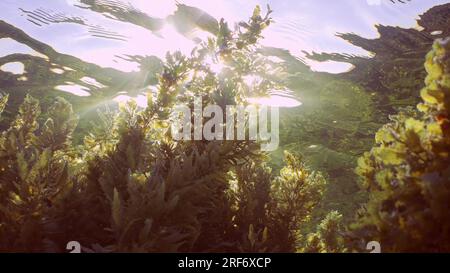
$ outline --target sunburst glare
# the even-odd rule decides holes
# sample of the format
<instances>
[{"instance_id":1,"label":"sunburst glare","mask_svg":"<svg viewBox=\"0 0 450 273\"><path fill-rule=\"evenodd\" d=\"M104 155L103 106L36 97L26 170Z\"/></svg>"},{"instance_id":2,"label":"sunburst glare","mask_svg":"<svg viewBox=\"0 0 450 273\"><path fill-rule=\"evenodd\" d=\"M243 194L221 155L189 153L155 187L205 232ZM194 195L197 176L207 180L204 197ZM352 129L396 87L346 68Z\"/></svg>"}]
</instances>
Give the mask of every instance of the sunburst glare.
<instances>
[{"instance_id":1,"label":"sunburst glare","mask_svg":"<svg viewBox=\"0 0 450 273\"><path fill-rule=\"evenodd\" d=\"M297 107L302 105L303 104L294 98L278 95L271 95L266 97L248 98L247 101L252 104L276 107L283 107L290 108Z\"/></svg>"},{"instance_id":2,"label":"sunburst glare","mask_svg":"<svg viewBox=\"0 0 450 273\"><path fill-rule=\"evenodd\" d=\"M127 103L131 101L134 101L138 106L142 108L146 108L147 106L147 96L141 94L135 97L127 96L129 95L121 95L117 96L112 100L120 104L121 103Z\"/></svg>"}]
</instances>

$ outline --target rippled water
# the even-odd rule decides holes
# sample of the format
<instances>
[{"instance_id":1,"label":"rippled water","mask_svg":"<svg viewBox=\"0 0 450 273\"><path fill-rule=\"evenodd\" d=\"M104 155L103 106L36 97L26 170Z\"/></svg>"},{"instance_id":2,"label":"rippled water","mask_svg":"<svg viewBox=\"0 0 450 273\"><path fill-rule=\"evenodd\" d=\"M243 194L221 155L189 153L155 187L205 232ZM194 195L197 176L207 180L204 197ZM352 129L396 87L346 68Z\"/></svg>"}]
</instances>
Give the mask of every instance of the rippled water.
<instances>
[{"instance_id":1,"label":"rippled water","mask_svg":"<svg viewBox=\"0 0 450 273\"><path fill-rule=\"evenodd\" d=\"M133 56L152 56L163 57L166 52L180 50L188 54L198 40L206 37L208 33L192 27L189 23L174 24L171 19L176 9L176 1L133 0L129 1L111 0L1 0L0 5L0 19L24 32L35 39L52 47L58 52L74 56L84 61L104 67L109 67L125 72L139 71L139 64L133 61ZM275 23L264 35L263 45L288 50L291 55L302 60L315 71L323 71L333 73L342 73L352 68L351 64L331 61L319 63L303 57L306 53L319 52L335 52L368 56L369 53L336 37L336 33L355 33L364 37L375 38L378 34L374 26L378 24L415 28L417 16L435 5L450 2L441 0L415 0L404 3L393 3L388 0L342 0L338 1L320 0L280 0L264 1L254 0L246 1L230 0L214 1L186 0L181 2L187 5L197 7L216 18L224 18L232 23L247 18L256 4L269 4L275 12L273 16ZM93 89L101 89L102 85L92 78L84 77L77 82L68 81L57 85L55 89L81 96L88 96ZM16 53L30 54L44 58L48 57L7 37L0 40L0 57ZM2 70L21 74L24 70L20 63L12 63L2 66ZM55 66L50 69L54 74L62 74L72 68ZM295 106L301 104L292 100L284 102L275 97L280 105ZM123 96L116 100L124 100Z\"/></svg>"}]
</instances>

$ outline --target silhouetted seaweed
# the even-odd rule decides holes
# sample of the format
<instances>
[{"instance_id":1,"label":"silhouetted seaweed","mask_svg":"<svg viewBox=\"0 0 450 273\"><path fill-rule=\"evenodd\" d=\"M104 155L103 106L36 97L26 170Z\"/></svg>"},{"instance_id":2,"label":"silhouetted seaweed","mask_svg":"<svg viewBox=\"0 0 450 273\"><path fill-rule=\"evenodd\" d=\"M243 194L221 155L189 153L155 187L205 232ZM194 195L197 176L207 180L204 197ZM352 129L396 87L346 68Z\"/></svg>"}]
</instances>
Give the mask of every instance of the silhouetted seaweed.
<instances>
[{"instance_id":1,"label":"silhouetted seaweed","mask_svg":"<svg viewBox=\"0 0 450 273\"><path fill-rule=\"evenodd\" d=\"M72 23L81 25L87 27L89 32L92 36L101 38L117 40L122 41L127 41L126 36L117 33L113 31L110 31L99 25L94 25L87 22L87 20L79 16L71 16L60 12L56 12L45 10L41 8L36 9L32 11L29 11L22 8L18 8L27 16L28 21L38 26L48 25L52 23Z\"/></svg>"}]
</instances>

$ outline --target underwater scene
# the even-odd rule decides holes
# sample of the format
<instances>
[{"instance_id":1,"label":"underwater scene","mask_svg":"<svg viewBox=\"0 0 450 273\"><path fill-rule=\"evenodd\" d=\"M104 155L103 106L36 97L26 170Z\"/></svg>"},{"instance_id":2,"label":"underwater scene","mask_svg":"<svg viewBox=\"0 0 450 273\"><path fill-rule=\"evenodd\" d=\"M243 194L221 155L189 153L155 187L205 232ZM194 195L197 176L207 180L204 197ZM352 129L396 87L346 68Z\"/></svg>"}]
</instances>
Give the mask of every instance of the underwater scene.
<instances>
[{"instance_id":1,"label":"underwater scene","mask_svg":"<svg viewBox=\"0 0 450 273\"><path fill-rule=\"evenodd\" d=\"M0 0L0 252L167 253L382 253L450 252L450 1L446 0L208 0Z\"/></svg>"}]
</instances>

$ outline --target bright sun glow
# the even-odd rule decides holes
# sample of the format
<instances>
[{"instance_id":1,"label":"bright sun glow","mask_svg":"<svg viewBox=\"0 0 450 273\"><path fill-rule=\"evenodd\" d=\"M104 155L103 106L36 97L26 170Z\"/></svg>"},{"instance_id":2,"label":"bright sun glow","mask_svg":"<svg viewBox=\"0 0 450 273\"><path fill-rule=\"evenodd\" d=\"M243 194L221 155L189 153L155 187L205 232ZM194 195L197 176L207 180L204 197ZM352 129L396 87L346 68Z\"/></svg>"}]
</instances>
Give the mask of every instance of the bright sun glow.
<instances>
[{"instance_id":1,"label":"bright sun glow","mask_svg":"<svg viewBox=\"0 0 450 273\"><path fill-rule=\"evenodd\" d=\"M61 85L55 86L55 88L54 89L72 94L78 96L84 97L92 95L89 93L90 89L84 86L79 85L71 83L68 82L67 85Z\"/></svg>"},{"instance_id":2,"label":"bright sun glow","mask_svg":"<svg viewBox=\"0 0 450 273\"><path fill-rule=\"evenodd\" d=\"M25 68L23 63L19 62L12 62L4 64L0 68L1 71L8 72L12 73L16 75L20 75L24 73L25 72Z\"/></svg>"},{"instance_id":3,"label":"bright sun glow","mask_svg":"<svg viewBox=\"0 0 450 273\"><path fill-rule=\"evenodd\" d=\"M273 90L271 95L263 97L252 97L247 99L248 102L252 104L269 106L278 107L297 107L303 104L297 100L290 95L291 92L288 90ZM263 80L263 78L257 75L248 75L244 77L243 76L243 80L246 85L250 87L252 86L256 86L260 85Z\"/></svg>"},{"instance_id":4,"label":"bright sun glow","mask_svg":"<svg viewBox=\"0 0 450 273\"><path fill-rule=\"evenodd\" d=\"M90 77L84 76L86 77L82 77L80 80L85 83L91 86L93 86L97 88L105 88L106 86L100 83L95 79Z\"/></svg>"},{"instance_id":5,"label":"bright sun glow","mask_svg":"<svg viewBox=\"0 0 450 273\"><path fill-rule=\"evenodd\" d=\"M248 75L244 77L243 78L243 79L246 85L250 86L255 85L260 85L263 80L263 78L257 75Z\"/></svg>"},{"instance_id":6,"label":"bright sun glow","mask_svg":"<svg viewBox=\"0 0 450 273\"><path fill-rule=\"evenodd\" d=\"M353 64L348 63L329 61L321 62L309 61L309 64L312 70L312 71L319 72L325 72L333 74L338 74L347 72L354 68Z\"/></svg>"},{"instance_id":7,"label":"bright sun glow","mask_svg":"<svg viewBox=\"0 0 450 273\"><path fill-rule=\"evenodd\" d=\"M137 97L133 97L126 95L120 95L116 97L113 100L118 103L126 103L130 101L135 101L138 106L142 108L146 108L147 106L147 96L143 95L138 95Z\"/></svg>"},{"instance_id":8,"label":"bright sun glow","mask_svg":"<svg viewBox=\"0 0 450 273\"><path fill-rule=\"evenodd\" d=\"M215 74L219 74L225 67L225 65L219 60L213 60L213 58L211 57L207 57L204 62L206 64L210 67L211 71L215 73Z\"/></svg>"},{"instance_id":9,"label":"bright sun glow","mask_svg":"<svg viewBox=\"0 0 450 273\"><path fill-rule=\"evenodd\" d=\"M165 58L167 52L172 52L179 51L185 55L189 55L196 43L179 33L172 24L166 23L163 28L156 33L152 33L143 28L133 28L127 35L128 39L128 43L115 43L108 47L102 48L94 48L82 52L78 55L84 60L89 61L95 60L95 63L105 67L111 67L126 72L135 72L139 71L139 64L135 62L131 62L117 57L118 56L123 56L132 53L131 55L150 56L155 56L161 59ZM89 39L93 39L91 36Z\"/></svg>"},{"instance_id":10,"label":"bright sun glow","mask_svg":"<svg viewBox=\"0 0 450 273\"><path fill-rule=\"evenodd\" d=\"M272 95L268 97L252 98L248 98L247 100L248 102L253 104L269 106L276 107L284 107L289 108L296 107L302 105L302 103L297 100L296 99L284 96L276 95Z\"/></svg>"}]
</instances>

